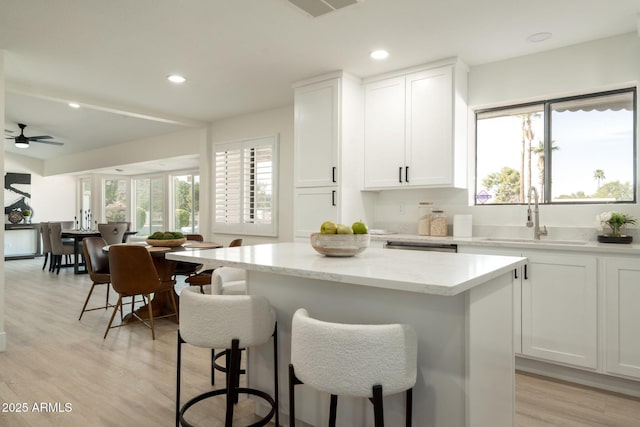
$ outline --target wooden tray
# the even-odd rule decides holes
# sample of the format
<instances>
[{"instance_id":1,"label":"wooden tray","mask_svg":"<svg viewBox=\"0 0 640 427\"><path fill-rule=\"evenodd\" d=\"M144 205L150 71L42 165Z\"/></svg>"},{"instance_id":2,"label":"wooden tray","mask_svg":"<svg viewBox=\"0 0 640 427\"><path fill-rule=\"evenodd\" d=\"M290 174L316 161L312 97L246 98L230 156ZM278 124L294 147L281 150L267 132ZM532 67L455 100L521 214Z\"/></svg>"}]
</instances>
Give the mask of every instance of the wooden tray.
<instances>
[{"instance_id":1,"label":"wooden tray","mask_svg":"<svg viewBox=\"0 0 640 427\"><path fill-rule=\"evenodd\" d=\"M174 247L179 246L185 243L186 242L186 238L182 238L180 239L157 240L155 239L146 239L147 244L152 245L150 246L169 247Z\"/></svg>"}]
</instances>

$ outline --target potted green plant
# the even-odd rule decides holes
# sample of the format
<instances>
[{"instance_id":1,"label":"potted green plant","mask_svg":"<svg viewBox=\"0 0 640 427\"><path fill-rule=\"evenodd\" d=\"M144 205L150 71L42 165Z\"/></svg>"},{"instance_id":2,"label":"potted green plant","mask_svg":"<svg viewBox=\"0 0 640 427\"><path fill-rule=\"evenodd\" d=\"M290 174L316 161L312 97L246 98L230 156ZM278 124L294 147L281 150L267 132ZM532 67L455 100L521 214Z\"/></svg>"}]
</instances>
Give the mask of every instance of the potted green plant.
<instances>
[{"instance_id":1,"label":"potted green plant","mask_svg":"<svg viewBox=\"0 0 640 427\"><path fill-rule=\"evenodd\" d=\"M31 222L31 218L32 212L30 209L25 209L23 210L22 211L22 215L24 216L26 224Z\"/></svg>"},{"instance_id":2,"label":"potted green plant","mask_svg":"<svg viewBox=\"0 0 640 427\"><path fill-rule=\"evenodd\" d=\"M604 234L603 236L598 236L598 240L602 242L615 243L630 243L632 240L632 236L626 236L626 228L627 224L636 224L636 219L629 215L617 212L605 212L598 215L597 219ZM600 238L604 236L604 240Z\"/></svg>"}]
</instances>

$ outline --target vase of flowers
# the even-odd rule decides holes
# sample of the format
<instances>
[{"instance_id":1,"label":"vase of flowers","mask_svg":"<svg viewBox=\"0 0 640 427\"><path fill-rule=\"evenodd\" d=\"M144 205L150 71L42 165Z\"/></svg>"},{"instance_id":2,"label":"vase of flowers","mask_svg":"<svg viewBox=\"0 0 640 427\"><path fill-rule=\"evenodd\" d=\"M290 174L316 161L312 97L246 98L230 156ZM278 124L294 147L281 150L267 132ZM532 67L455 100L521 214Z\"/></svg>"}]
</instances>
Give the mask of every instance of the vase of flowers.
<instances>
[{"instance_id":1,"label":"vase of flowers","mask_svg":"<svg viewBox=\"0 0 640 427\"><path fill-rule=\"evenodd\" d=\"M631 216L617 212L604 212L597 216L600 228L604 234L598 236L598 241L606 243L631 243L633 237L626 235L626 226L629 224L636 224L636 219Z\"/></svg>"}]
</instances>

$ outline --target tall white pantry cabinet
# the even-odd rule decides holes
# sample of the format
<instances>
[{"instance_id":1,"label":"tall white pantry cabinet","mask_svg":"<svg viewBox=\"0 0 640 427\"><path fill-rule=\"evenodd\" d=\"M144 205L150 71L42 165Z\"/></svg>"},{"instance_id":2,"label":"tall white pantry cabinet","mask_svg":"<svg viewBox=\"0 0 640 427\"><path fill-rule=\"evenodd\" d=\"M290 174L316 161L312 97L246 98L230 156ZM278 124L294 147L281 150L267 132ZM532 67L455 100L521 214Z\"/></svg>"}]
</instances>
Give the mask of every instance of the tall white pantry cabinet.
<instances>
[{"instance_id":1,"label":"tall white pantry cabinet","mask_svg":"<svg viewBox=\"0 0 640 427\"><path fill-rule=\"evenodd\" d=\"M294 84L294 237L299 238L308 238L311 233L318 232L322 223L326 221L349 224L359 220L367 221L364 206L367 195L361 193L362 184L364 143L363 139L362 84L360 79L343 72L336 72Z\"/></svg>"}]
</instances>

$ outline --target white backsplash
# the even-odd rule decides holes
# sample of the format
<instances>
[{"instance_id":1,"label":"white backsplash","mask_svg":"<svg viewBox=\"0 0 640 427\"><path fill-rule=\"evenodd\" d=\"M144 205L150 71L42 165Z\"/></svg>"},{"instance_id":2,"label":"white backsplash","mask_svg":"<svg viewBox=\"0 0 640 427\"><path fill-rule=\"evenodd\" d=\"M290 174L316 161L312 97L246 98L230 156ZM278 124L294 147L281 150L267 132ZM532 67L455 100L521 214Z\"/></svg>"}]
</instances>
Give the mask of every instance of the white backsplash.
<instances>
[{"instance_id":1,"label":"white backsplash","mask_svg":"<svg viewBox=\"0 0 640 427\"><path fill-rule=\"evenodd\" d=\"M471 214L473 218L473 237L487 236L521 238L533 237L533 229L525 227L527 207L522 205L514 206L468 206L468 191L456 189L431 189L429 190L399 190L381 191L375 194L373 222L371 228L382 229L402 234L418 234L419 202L426 201L433 202L433 207L446 211L449 224L449 235L452 235L453 216L457 214ZM542 239L557 240L595 240L599 232L595 216L606 211L615 211L632 215L640 221L640 207L632 204L599 204L597 205L567 205L539 206L540 226L546 226L550 234ZM639 225L627 228L627 234L632 235L637 240L640 235Z\"/></svg>"}]
</instances>

